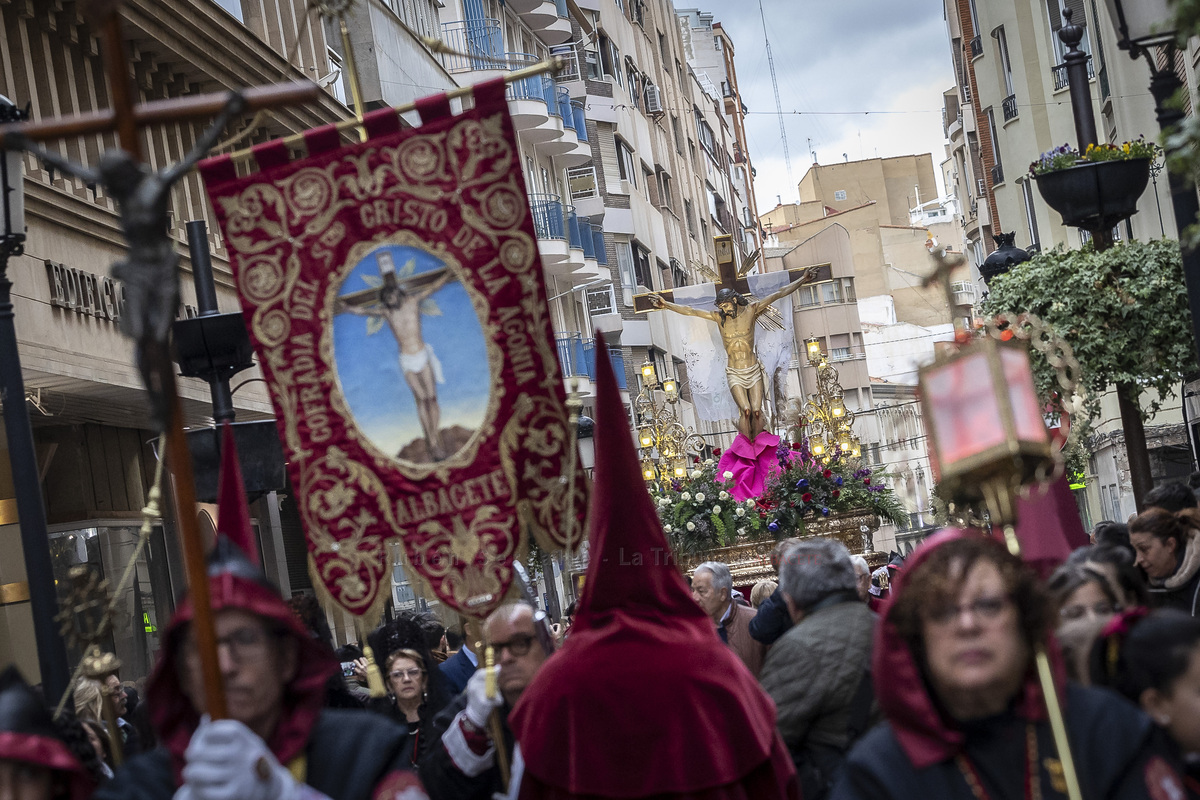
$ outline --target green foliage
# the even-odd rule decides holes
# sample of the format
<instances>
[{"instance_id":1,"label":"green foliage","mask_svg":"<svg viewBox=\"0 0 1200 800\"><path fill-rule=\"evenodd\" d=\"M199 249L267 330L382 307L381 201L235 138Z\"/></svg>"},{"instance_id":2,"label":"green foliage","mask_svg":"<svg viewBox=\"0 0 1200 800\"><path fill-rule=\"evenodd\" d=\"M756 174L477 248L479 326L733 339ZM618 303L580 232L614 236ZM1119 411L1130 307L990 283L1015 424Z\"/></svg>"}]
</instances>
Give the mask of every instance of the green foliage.
<instances>
[{"instance_id":1,"label":"green foliage","mask_svg":"<svg viewBox=\"0 0 1200 800\"><path fill-rule=\"evenodd\" d=\"M1193 343L1189 307L1178 243L1172 240L1122 243L1099 254L1089 245L1079 250L1056 249L1040 254L992 282L981 312L983 316L1032 312L1070 344L1080 365L1082 382L1088 393L1088 417L1097 418L1100 393L1121 383L1132 383L1143 389L1154 389L1162 400L1174 395L1184 372L1194 367L1196 357ZM1039 398L1048 403L1059 389L1056 374L1043 355L1034 350L1032 360ZM1157 400L1141 411L1147 419L1159 411L1161 402Z\"/></svg>"},{"instance_id":2,"label":"green foliage","mask_svg":"<svg viewBox=\"0 0 1200 800\"><path fill-rule=\"evenodd\" d=\"M690 554L747 541L779 539L803 533L805 521L851 511L865 510L898 524L907 521L907 513L896 494L882 482L883 473L859 465L858 460L844 459L835 454L827 465L817 461L804 449L791 450L782 445L776 453L781 469L769 482L763 496L738 503L729 494L724 478L716 474L716 464L713 458L698 464L688 478L665 490L658 488L654 499L666 532L677 553Z\"/></svg>"}]
</instances>

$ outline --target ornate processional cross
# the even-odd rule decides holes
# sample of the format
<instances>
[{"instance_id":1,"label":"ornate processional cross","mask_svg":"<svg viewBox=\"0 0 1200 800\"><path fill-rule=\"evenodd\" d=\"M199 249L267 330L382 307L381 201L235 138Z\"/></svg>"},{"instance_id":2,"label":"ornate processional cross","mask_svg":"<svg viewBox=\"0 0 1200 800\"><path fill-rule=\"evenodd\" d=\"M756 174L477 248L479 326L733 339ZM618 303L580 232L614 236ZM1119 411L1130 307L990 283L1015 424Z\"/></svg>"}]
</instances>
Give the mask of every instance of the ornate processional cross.
<instances>
[{"instance_id":1,"label":"ornate processional cross","mask_svg":"<svg viewBox=\"0 0 1200 800\"><path fill-rule=\"evenodd\" d=\"M105 70L112 93L111 110L0 127L0 149L25 149L62 172L102 185L118 204L121 226L127 242L127 257L113 266L114 275L124 281L129 298L123 324L136 343L138 362L157 423L167 432L167 459L174 477L175 514L184 550L205 690L206 710L216 719L227 715L209 603L204 549L197 522L191 460L182 422L169 337L179 298L176 245L169 233L170 188L207 154L228 122L241 112L297 104L318 98L320 90L315 83L304 81L248 89L244 93L210 94L136 105L118 14L119 0L90 0L85 9L92 25L99 31ZM154 172L144 163L138 130L147 125L215 116L215 123L199 137L192 151L179 163ZM121 150L105 152L94 170L36 147L35 142L116 129Z\"/></svg>"}]
</instances>

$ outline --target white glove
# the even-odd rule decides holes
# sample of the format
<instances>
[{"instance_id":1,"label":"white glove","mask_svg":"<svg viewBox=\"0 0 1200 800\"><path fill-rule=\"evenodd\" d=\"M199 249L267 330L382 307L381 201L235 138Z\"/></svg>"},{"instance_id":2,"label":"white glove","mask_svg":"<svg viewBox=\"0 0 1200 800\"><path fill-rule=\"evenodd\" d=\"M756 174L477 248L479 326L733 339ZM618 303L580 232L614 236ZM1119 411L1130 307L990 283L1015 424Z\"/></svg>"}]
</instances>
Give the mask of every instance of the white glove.
<instances>
[{"instance_id":1,"label":"white glove","mask_svg":"<svg viewBox=\"0 0 1200 800\"><path fill-rule=\"evenodd\" d=\"M486 693L486 668L476 669L469 680L466 688L467 700L467 706L464 712L468 721L478 729L486 729L487 722L491 712L502 704L503 700L498 691L495 698L489 698Z\"/></svg>"},{"instance_id":2,"label":"white glove","mask_svg":"<svg viewBox=\"0 0 1200 800\"><path fill-rule=\"evenodd\" d=\"M286 767L281 766L263 740L242 723L234 720L210 721L206 715L193 735L185 754L184 783L175 796L176 800L290 800L304 796L303 785L297 782Z\"/></svg>"}]
</instances>

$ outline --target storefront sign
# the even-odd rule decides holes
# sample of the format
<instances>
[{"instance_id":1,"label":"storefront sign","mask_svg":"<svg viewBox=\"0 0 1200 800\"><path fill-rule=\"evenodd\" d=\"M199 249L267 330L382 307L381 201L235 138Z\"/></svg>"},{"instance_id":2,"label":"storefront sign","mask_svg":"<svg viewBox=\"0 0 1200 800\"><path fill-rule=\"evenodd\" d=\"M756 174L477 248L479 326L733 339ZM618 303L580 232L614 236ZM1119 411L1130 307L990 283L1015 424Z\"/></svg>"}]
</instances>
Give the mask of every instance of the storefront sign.
<instances>
[{"instance_id":1,"label":"storefront sign","mask_svg":"<svg viewBox=\"0 0 1200 800\"><path fill-rule=\"evenodd\" d=\"M125 304L125 291L123 285L107 276L98 276L46 259L45 263L51 290L51 304L56 307L64 308L78 313L116 322L120 319Z\"/></svg>"}]
</instances>

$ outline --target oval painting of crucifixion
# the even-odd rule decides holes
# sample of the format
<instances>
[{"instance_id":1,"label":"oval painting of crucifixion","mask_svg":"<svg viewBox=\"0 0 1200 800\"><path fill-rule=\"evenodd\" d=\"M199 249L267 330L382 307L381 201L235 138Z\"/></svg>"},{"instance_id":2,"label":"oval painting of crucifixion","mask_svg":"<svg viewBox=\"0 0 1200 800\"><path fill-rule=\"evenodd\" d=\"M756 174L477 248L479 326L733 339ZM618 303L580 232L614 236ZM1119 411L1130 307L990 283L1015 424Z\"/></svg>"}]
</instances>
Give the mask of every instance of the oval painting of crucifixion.
<instances>
[{"instance_id":1,"label":"oval painting of crucifixion","mask_svg":"<svg viewBox=\"0 0 1200 800\"><path fill-rule=\"evenodd\" d=\"M470 445L476 441L491 407L492 382L488 351L475 302L456 265L426 249L415 239L410 243L386 243L364 250L356 248L333 302L333 354L341 391L357 431L378 451L402 464L431 466L464 462Z\"/></svg>"}]
</instances>

